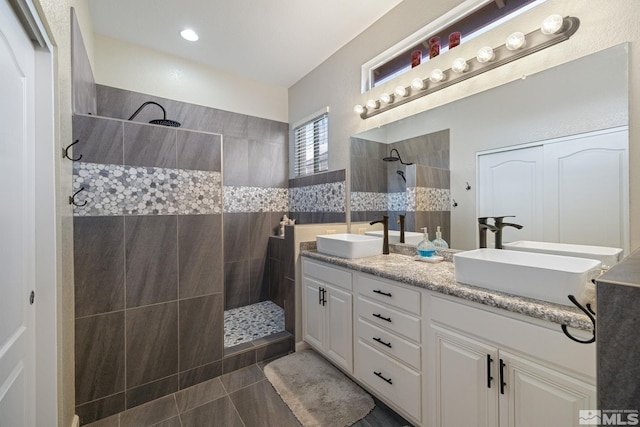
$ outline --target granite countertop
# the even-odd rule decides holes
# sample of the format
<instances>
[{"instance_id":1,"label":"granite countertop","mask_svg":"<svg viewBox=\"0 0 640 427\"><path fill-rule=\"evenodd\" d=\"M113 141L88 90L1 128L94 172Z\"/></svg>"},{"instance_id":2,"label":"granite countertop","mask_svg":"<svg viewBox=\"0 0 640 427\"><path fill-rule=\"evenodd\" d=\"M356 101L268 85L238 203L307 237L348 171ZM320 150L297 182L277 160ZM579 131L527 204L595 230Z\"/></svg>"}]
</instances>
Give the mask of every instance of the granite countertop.
<instances>
[{"instance_id":1,"label":"granite countertop","mask_svg":"<svg viewBox=\"0 0 640 427\"><path fill-rule=\"evenodd\" d=\"M434 264L416 261L410 256L394 253L356 259L346 259L322 254L310 248L303 248L303 256L332 264L338 266L392 280L402 283L461 298L471 301L525 315L535 318L588 331L592 331L592 324L588 317L577 308L513 295L455 282L454 267L452 262L445 261Z\"/></svg>"}]
</instances>

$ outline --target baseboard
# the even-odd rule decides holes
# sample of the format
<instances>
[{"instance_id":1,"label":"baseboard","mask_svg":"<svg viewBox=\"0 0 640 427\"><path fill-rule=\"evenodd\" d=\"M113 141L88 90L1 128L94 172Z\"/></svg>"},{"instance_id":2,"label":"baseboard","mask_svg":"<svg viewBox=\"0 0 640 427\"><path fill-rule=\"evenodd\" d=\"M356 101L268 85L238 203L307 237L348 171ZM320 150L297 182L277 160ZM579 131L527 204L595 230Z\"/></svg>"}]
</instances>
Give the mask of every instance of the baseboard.
<instances>
[{"instance_id":1,"label":"baseboard","mask_svg":"<svg viewBox=\"0 0 640 427\"><path fill-rule=\"evenodd\" d=\"M74 415L73 420L72 418L72 423L71 427L79 427L80 425L79 417L78 415Z\"/></svg>"},{"instance_id":2,"label":"baseboard","mask_svg":"<svg viewBox=\"0 0 640 427\"><path fill-rule=\"evenodd\" d=\"M309 344L304 341L300 341L300 342L295 343L295 350L296 352L308 349L312 348L311 347Z\"/></svg>"}]
</instances>

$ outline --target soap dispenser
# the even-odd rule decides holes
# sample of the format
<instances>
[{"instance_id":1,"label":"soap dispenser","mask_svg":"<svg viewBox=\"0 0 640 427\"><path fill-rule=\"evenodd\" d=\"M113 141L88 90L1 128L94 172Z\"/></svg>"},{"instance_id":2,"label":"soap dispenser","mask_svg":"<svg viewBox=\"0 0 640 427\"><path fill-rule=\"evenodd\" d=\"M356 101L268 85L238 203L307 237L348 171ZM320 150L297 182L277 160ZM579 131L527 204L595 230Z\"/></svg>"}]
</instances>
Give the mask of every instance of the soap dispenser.
<instances>
[{"instance_id":1,"label":"soap dispenser","mask_svg":"<svg viewBox=\"0 0 640 427\"><path fill-rule=\"evenodd\" d=\"M449 246L446 241L442 238L442 234L440 228L440 226L437 227L436 235L436 239L432 242L436 249L447 249L450 247Z\"/></svg>"},{"instance_id":2,"label":"soap dispenser","mask_svg":"<svg viewBox=\"0 0 640 427\"><path fill-rule=\"evenodd\" d=\"M426 226L422 228L424 235L423 240L418 244L417 249L419 256L425 258L429 258L435 255L436 248L433 244L429 239L428 231Z\"/></svg>"}]
</instances>

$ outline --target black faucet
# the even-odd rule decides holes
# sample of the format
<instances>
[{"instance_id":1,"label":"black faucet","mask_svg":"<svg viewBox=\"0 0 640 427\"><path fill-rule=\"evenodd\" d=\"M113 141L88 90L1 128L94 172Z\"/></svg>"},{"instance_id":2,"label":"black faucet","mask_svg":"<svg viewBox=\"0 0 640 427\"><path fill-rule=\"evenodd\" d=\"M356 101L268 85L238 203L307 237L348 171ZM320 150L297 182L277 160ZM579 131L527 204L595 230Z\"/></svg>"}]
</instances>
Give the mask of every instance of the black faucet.
<instances>
[{"instance_id":1,"label":"black faucet","mask_svg":"<svg viewBox=\"0 0 640 427\"><path fill-rule=\"evenodd\" d=\"M373 225L377 223L382 223L383 225L384 230L383 247L383 254L388 255L389 253L389 243L388 234L389 226L388 228L389 220L389 216L385 215L383 215L383 219L381 220L374 221L370 222L370 225Z\"/></svg>"},{"instance_id":2,"label":"black faucet","mask_svg":"<svg viewBox=\"0 0 640 427\"><path fill-rule=\"evenodd\" d=\"M502 232L503 228L508 226L513 227L517 229L522 229L524 226L517 224L513 223L509 223L503 222L504 218L511 217L515 216L502 216L498 217L494 217L494 224L497 229L495 232L495 249L503 249L502 240Z\"/></svg>"},{"instance_id":3,"label":"black faucet","mask_svg":"<svg viewBox=\"0 0 640 427\"><path fill-rule=\"evenodd\" d=\"M495 233L499 229L493 225L487 224L488 217L478 217L479 226L478 224L479 230L479 248L487 248L487 243L486 239L487 229Z\"/></svg>"},{"instance_id":4,"label":"black faucet","mask_svg":"<svg viewBox=\"0 0 640 427\"><path fill-rule=\"evenodd\" d=\"M405 215L400 214L397 223L399 224L400 228L400 243L405 243Z\"/></svg>"},{"instance_id":5,"label":"black faucet","mask_svg":"<svg viewBox=\"0 0 640 427\"><path fill-rule=\"evenodd\" d=\"M515 216L499 216L497 217L478 217L479 227L479 248L487 248L486 237L487 229L495 233L495 249L503 249L502 238L502 231L504 227L510 226L521 230L524 226L517 224L504 222L504 218ZM494 221L494 225L487 224L488 218L492 218Z\"/></svg>"}]
</instances>

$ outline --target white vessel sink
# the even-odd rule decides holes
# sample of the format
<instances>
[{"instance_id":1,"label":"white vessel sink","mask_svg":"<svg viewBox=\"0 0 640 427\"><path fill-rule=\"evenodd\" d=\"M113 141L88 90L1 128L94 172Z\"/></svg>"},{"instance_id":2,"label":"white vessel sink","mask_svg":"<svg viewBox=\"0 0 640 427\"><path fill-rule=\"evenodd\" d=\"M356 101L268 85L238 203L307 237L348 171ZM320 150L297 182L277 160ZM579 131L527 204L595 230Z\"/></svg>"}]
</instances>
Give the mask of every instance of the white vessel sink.
<instances>
[{"instance_id":1,"label":"white vessel sink","mask_svg":"<svg viewBox=\"0 0 640 427\"><path fill-rule=\"evenodd\" d=\"M592 259L600 260L603 267L611 267L621 260L623 253L623 249L609 247L569 244L533 241L517 241L515 242L502 244L504 249L529 252L542 253Z\"/></svg>"},{"instance_id":2,"label":"white vessel sink","mask_svg":"<svg viewBox=\"0 0 640 427\"><path fill-rule=\"evenodd\" d=\"M341 234L319 235L316 238L318 252L328 255L336 256L344 258L359 258L383 254L383 238L378 237L354 234L343 233Z\"/></svg>"},{"instance_id":3,"label":"white vessel sink","mask_svg":"<svg viewBox=\"0 0 640 427\"><path fill-rule=\"evenodd\" d=\"M599 273L600 261L589 259L537 253L491 249L479 249L454 254L455 276L457 282L565 305L572 305L567 296L572 294L580 301L584 299L586 289L591 280Z\"/></svg>"},{"instance_id":4,"label":"white vessel sink","mask_svg":"<svg viewBox=\"0 0 640 427\"><path fill-rule=\"evenodd\" d=\"M422 241L423 237L423 233L415 232L405 231L405 244L418 245ZM400 231L394 230L389 230L388 235L389 243L400 243ZM374 231L369 231L365 232L365 235L378 237L383 238L384 234L383 230L378 230Z\"/></svg>"}]
</instances>

